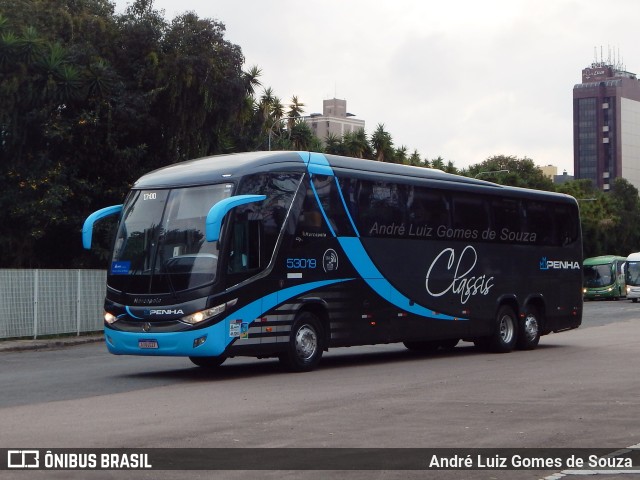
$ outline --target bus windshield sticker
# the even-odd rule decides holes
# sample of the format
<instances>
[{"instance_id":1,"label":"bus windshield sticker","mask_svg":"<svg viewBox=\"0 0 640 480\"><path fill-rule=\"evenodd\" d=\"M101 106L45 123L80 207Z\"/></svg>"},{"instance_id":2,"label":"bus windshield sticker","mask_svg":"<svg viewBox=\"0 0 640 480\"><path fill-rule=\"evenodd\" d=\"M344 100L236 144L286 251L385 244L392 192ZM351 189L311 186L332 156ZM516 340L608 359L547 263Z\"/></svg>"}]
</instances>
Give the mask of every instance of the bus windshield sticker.
<instances>
[{"instance_id":1,"label":"bus windshield sticker","mask_svg":"<svg viewBox=\"0 0 640 480\"><path fill-rule=\"evenodd\" d=\"M126 275L130 272L131 261L113 261L111 265L111 269L110 273L113 275Z\"/></svg>"},{"instance_id":2,"label":"bus windshield sticker","mask_svg":"<svg viewBox=\"0 0 640 480\"><path fill-rule=\"evenodd\" d=\"M238 319L240 320L231 320L230 322L229 333L229 337L234 338L240 338L241 330L242 320Z\"/></svg>"},{"instance_id":3,"label":"bus windshield sticker","mask_svg":"<svg viewBox=\"0 0 640 480\"><path fill-rule=\"evenodd\" d=\"M240 338L243 339L247 339L249 338L248 327L249 329L249 324L245 322L244 322L242 323L241 324L241 329Z\"/></svg>"}]
</instances>

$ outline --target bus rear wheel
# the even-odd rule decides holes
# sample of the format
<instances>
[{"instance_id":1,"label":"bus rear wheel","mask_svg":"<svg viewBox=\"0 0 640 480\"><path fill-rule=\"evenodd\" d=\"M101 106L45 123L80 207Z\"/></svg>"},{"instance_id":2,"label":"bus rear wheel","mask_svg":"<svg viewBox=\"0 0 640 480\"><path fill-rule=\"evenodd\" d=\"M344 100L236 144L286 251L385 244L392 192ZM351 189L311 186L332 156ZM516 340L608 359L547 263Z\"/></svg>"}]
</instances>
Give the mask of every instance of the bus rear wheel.
<instances>
[{"instance_id":1,"label":"bus rear wheel","mask_svg":"<svg viewBox=\"0 0 640 480\"><path fill-rule=\"evenodd\" d=\"M192 362L194 364L200 367L208 369L214 369L220 366L226 359L226 357L222 356L199 357L193 356L188 357Z\"/></svg>"},{"instance_id":2,"label":"bus rear wheel","mask_svg":"<svg viewBox=\"0 0 640 480\"><path fill-rule=\"evenodd\" d=\"M488 346L491 351L498 353L506 353L512 351L516 344L517 334L517 321L515 313L512 308L506 305L500 307L496 316L496 320L494 333L488 338Z\"/></svg>"},{"instance_id":3,"label":"bus rear wheel","mask_svg":"<svg viewBox=\"0 0 640 480\"><path fill-rule=\"evenodd\" d=\"M280 361L287 370L294 372L298 372L311 371L317 366L321 359L323 351L322 336L322 326L317 316L309 311L306 311L299 314L294 321L286 351L279 356Z\"/></svg>"},{"instance_id":4,"label":"bus rear wheel","mask_svg":"<svg viewBox=\"0 0 640 480\"><path fill-rule=\"evenodd\" d=\"M517 343L516 345L519 350L532 350L536 348L540 340L541 318L538 310L534 307L527 307L524 316L518 324Z\"/></svg>"}]
</instances>

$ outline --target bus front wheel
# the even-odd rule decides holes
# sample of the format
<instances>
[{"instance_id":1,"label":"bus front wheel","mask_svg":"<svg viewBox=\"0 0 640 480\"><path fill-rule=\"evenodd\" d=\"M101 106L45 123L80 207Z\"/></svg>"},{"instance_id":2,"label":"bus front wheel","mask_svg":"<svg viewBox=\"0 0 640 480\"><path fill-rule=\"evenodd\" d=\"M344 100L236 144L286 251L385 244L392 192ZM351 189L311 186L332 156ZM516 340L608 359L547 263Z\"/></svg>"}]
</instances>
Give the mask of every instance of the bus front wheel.
<instances>
[{"instance_id":1,"label":"bus front wheel","mask_svg":"<svg viewBox=\"0 0 640 480\"><path fill-rule=\"evenodd\" d=\"M512 351L516 344L517 334L517 321L515 313L512 308L506 305L502 305L499 309L497 314L494 333L489 338L488 345L490 350L497 353L506 353Z\"/></svg>"},{"instance_id":2,"label":"bus front wheel","mask_svg":"<svg viewBox=\"0 0 640 480\"><path fill-rule=\"evenodd\" d=\"M220 366L226 359L226 357L222 356L201 357L191 356L189 358L192 362L194 364L200 367L210 369L214 369Z\"/></svg>"},{"instance_id":3,"label":"bus front wheel","mask_svg":"<svg viewBox=\"0 0 640 480\"><path fill-rule=\"evenodd\" d=\"M279 356L280 361L287 370L295 372L311 371L317 366L320 361L323 352L322 337L322 326L317 316L309 311L306 311L299 314L293 324L288 345L286 351Z\"/></svg>"}]
</instances>

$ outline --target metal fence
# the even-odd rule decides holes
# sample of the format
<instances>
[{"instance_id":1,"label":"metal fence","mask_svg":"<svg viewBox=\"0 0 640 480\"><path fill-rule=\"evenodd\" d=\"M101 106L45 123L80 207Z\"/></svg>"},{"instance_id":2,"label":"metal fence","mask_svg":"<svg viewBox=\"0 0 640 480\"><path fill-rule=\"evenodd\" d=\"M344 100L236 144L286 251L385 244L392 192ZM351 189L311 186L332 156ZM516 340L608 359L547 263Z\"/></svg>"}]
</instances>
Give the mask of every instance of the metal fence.
<instances>
[{"instance_id":1,"label":"metal fence","mask_svg":"<svg viewBox=\"0 0 640 480\"><path fill-rule=\"evenodd\" d=\"M42 269L27 270L15 269L0 269L0 339L27 337L36 338L49 335L90 332L101 330L103 325L103 305L106 288L106 270L64 270Z\"/></svg>"}]
</instances>

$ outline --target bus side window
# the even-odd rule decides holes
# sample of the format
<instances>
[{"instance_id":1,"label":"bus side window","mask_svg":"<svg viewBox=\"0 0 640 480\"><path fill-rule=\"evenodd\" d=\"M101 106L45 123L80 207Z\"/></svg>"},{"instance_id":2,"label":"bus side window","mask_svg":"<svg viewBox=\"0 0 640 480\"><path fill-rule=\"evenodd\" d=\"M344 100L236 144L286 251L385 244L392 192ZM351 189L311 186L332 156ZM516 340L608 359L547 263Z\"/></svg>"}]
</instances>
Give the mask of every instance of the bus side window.
<instances>
[{"instance_id":1,"label":"bus side window","mask_svg":"<svg viewBox=\"0 0 640 480\"><path fill-rule=\"evenodd\" d=\"M460 195L454 197L453 212L453 228L465 231L477 231L479 234L489 227L489 219L486 202L481 198L474 198L472 195Z\"/></svg>"},{"instance_id":2,"label":"bus side window","mask_svg":"<svg viewBox=\"0 0 640 480\"><path fill-rule=\"evenodd\" d=\"M312 175L312 181L320 202L330 224L332 229L336 235L353 235L351 225L344 210L343 202L338 191L339 186L337 178L332 176Z\"/></svg>"},{"instance_id":3,"label":"bus side window","mask_svg":"<svg viewBox=\"0 0 640 480\"><path fill-rule=\"evenodd\" d=\"M560 244L563 246L573 243L578 239L579 233L579 225L577 221L578 215L575 211L576 207L569 205L559 205L555 207L554 215L559 235Z\"/></svg>"},{"instance_id":4,"label":"bus side window","mask_svg":"<svg viewBox=\"0 0 640 480\"><path fill-rule=\"evenodd\" d=\"M330 234L318 205L312 189L308 186L301 188L306 191L301 192L304 196L297 223L295 232L293 248L300 248L316 241L321 240L329 236Z\"/></svg>"},{"instance_id":5,"label":"bus side window","mask_svg":"<svg viewBox=\"0 0 640 480\"><path fill-rule=\"evenodd\" d=\"M491 208L493 224L492 226L494 231L498 233L498 239L504 231L508 234L513 233L517 234L525 230L521 223L522 213L520 201L515 199L499 198L495 198L491 200ZM527 235L527 243L529 237Z\"/></svg>"},{"instance_id":6,"label":"bus side window","mask_svg":"<svg viewBox=\"0 0 640 480\"><path fill-rule=\"evenodd\" d=\"M250 211L237 214L233 226L233 233L230 247L228 269L229 273L239 273L255 271L261 267L262 223L258 220L249 220Z\"/></svg>"},{"instance_id":7,"label":"bus side window","mask_svg":"<svg viewBox=\"0 0 640 480\"><path fill-rule=\"evenodd\" d=\"M433 189L429 189L422 187L415 187L414 197L409 209L409 221L419 226L425 225L434 229L442 226L449 227L450 223L449 215L450 214L448 201L442 192Z\"/></svg>"},{"instance_id":8,"label":"bus side window","mask_svg":"<svg viewBox=\"0 0 640 480\"><path fill-rule=\"evenodd\" d=\"M527 201L524 211L525 217L525 228L530 232L536 234L536 244L540 245L553 246L558 245L558 240L554 225L555 223L552 213L549 211L549 207L543 203L534 201Z\"/></svg>"}]
</instances>

